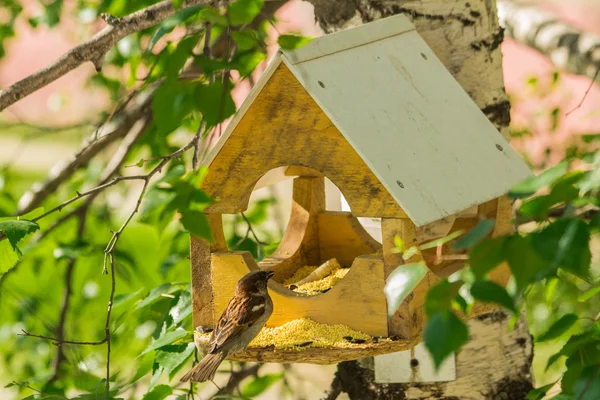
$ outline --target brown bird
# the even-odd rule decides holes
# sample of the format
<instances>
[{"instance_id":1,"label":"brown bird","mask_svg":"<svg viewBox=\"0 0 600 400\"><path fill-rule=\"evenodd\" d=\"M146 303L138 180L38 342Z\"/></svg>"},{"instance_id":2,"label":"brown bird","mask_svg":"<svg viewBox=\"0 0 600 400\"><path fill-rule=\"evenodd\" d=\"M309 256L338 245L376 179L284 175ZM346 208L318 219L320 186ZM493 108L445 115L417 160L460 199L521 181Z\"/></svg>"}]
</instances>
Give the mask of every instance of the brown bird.
<instances>
[{"instance_id":1,"label":"brown bird","mask_svg":"<svg viewBox=\"0 0 600 400\"><path fill-rule=\"evenodd\" d=\"M273 312L273 304L267 289L268 280L275 274L271 271L252 271L244 276L237 284L234 296L224 311L211 335L207 353L201 361L190 371L181 378L182 383L189 380L197 382L212 380L221 362L230 354L244 350L257 335L263 327Z\"/></svg>"}]
</instances>

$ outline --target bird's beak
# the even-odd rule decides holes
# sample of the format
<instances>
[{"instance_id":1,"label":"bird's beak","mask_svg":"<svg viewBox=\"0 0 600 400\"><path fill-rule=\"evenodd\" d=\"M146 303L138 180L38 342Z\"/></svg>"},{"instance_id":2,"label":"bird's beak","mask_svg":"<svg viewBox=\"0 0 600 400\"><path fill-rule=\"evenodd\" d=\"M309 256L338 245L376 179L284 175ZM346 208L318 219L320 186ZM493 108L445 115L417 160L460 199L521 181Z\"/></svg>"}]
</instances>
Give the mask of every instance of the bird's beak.
<instances>
[{"instance_id":1,"label":"bird's beak","mask_svg":"<svg viewBox=\"0 0 600 400\"><path fill-rule=\"evenodd\" d=\"M272 271L267 271L267 279L273 278L272 277L276 274Z\"/></svg>"}]
</instances>

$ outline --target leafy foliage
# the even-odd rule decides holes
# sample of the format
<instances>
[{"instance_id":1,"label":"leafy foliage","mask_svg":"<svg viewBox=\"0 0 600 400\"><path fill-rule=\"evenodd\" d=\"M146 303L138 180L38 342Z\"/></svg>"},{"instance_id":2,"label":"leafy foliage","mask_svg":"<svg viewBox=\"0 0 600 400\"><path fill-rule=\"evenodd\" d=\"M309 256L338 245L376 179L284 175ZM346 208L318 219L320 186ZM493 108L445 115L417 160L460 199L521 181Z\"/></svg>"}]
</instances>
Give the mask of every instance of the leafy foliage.
<instances>
[{"instance_id":1,"label":"leafy foliage","mask_svg":"<svg viewBox=\"0 0 600 400\"><path fill-rule=\"evenodd\" d=\"M101 118L120 122L125 103L141 93L152 96L149 122L140 138L129 148L117 175L129 175L125 165L134 165L140 175L160 166L159 174L149 181L137 212L119 236L114 250L116 287L112 298L111 279L102 275L106 245L131 210L130 200L140 188L123 184L89 198L89 204L80 209L86 198L31 223L41 212L12 218L18 208L18 200L40 175L26 178L7 167L0 172L0 222L0 274L2 318L0 322L0 369L16 381L9 388L31 398L52 395L61 398L93 399L106 397L106 344L101 342L105 332L107 300L113 298L110 322L111 350L110 398L181 399L199 388L179 387L175 381L183 369L189 368L195 353L191 322L192 302L189 267L189 235L212 240L204 210L212 201L200 187L207 170L190 168L194 147L173 158L164 158L198 135L200 154L205 136L223 129L220 125L234 114L236 107L230 92L266 58L267 30L260 0L238 0L222 11L203 6L187 7L180 1L175 1L176 13L157 26L126 37L107 53L102 72L91 77L89 83L103 88L114 102ZM154 0L81 2L66 7L62 0L41 3L41 13L27 20L32 28L58 26L66 19L78 18L82 26L97 21L101 12L118 18L153 4ZM263 257L277 245L279 234L255 228L257 236L243 233L249 224L259 224L267 218L276 202L270 197L253 205L245 214L226 221L227 240L236 248L249 250L257 257ZM98 184L107 162L100 157L78 167L74 175L44 200L45 209L50 209ZM0 7L3 23L0 29L0 57L4 56L4 41L14 35L14 23L25 16L19 1L7 0ZM256 396L282 378L281 374L268 374L244 381L245 396ZM98 346L52 346L53 342L14 335L23 329L36 334L78 341L101 341ZM61 310L65 310L65 323L59 323ZM239 71L236 78L228 71Z\"/></svg>"},{"instance_id":2,"label":"leafy foliage","mask_svg":"<svg viewBox=\"0 0 600 400\"><path fill-rule=\"evenodd\" d=\"M0 301L0 364L4 375L10 375L8 387L26 398L49 397L87 399L104 398L108 376L109 398L182 399L199 388L178 386L175 377L195 359L191 321L192 300L189 269L189 234L211 240L208 222L203 212L212 201L200 187L206 170L190 168L194 146L170 159L164 158L198 135L199 142L221 129L221 124L236 112L231 91L265 60L268 40L262 0L239 0L223 10L201 6L187 7L179 0L175 0L176 14L155 27L130 35L107 54L102 72L90 78L90 83L104 89L113 103L102 117L117 121L130 93L152 95L149 122L140 138L130 147L122 165L134 165L140 174L149 172L166 159L159 178L150 181L138 211L120 234L114 251L116 287L113 294L110 277L102 276L106 246L125 219L138 187L123 185L98 194L83 209L84 199L38 221L30 214L14 219L19 200L34 181L45 178L3 168L0 179ZM570 149L564 160L540 173L513 188L509 194L518 202L517 224L531 223L520 233L490 238L495 221L483 219L475 229L407 249L400 241L396 248L406 260L423 250L454 242L454 248L468 250L468 272L442 281L430 291L424 305L429 320L423 339L437 366L468 342L469 332L459 313L467 313L474 301L494 303L517 315L525 306L531 316L530 325L537 342L535 347L557 345L544 364L547 371L557 371L565 399L600 399L600 324L598 318L600 282L592 263L591 241L600 230L600 153L596 150L600 135L592 133L581 136L582 145ZM83 27L92 28L101 12L121 17L155 3L151 0L106 0L68 4L61 0L42 1L39 15L25 15L18 0L4 0L0 6L0 58L4 57L6 40L15 35L15 25L21 18L32 27L57 27L66 17L77 18ZM246 213L225 218L224 229L229 248L250 251L258 261L276 248L281 233L257 227L270 218L276 200L269 197L256 201ZM49 210L81 192L98 185L108 163L100 157L82 165L63 185L49 194L42 204ZM424 264L409 264L396 269L385 286L391 310L395 310L426 273ZM23 330L70 340L103 341L108 298L113 300L108 328L111 333L111 374L106 376L107 357L105 343L96 346L54 345L49 341L15 335ZM286 378L281 373L252 376L241 385L241 398L255 397ZM487 279L491 271L507 262L515 283L506 289ZM277 38L280 47L293 50L310 42L310 38L285 33ZM561 110L553 107L547 114L553 130L562 123ZM531 391L528 399L541 399L552 384ZM515 138L533 135L528 129L513 132ZM61 223L61 217L73 210L80 211ZM127 169L121 168L115 175L127 175ZM61 325L61 309L67 321Z\"/></svg>"}]
</instances>

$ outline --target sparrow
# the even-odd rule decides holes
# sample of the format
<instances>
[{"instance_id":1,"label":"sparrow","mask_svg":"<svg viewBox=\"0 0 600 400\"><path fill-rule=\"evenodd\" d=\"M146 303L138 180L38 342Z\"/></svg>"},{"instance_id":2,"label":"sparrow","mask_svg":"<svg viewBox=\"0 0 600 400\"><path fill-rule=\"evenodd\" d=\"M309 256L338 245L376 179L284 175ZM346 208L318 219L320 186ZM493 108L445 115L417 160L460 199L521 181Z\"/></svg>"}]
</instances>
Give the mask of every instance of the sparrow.
<instances>
[{"instance_id":1,"label":"sparrow","mask_svg":"<svg viewBox=\"0 0 600 400\"><path fill-rule=\"evenodd\" d=\"M271 271L261 270L251 272L242 277L237 284L234 295L219 319L209 341L207 353L202 360L180 379L183 382L189 381L202 382L212 380L221 362L230 354L245 350L249 344L257 335L267 322L273 311L273 304L267 289L268 280L275 274Z\"/></svg>"}]
</instances>

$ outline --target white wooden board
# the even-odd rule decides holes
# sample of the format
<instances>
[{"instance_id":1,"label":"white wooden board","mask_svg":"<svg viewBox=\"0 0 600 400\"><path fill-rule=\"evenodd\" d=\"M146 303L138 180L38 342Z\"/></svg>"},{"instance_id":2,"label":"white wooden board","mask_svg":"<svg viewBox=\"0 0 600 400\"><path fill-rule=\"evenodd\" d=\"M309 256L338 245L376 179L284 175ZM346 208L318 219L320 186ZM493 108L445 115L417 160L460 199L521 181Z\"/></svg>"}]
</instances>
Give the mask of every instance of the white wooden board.
<instances>
[{"instance_id":1,"label":"white wooden board","mask_svg":"<svg viewBox=\"0 0 600 400\"><path fill-rule=\"evenodd\" d=\"M407 20L402 14L347 31L337 33L333 42L329 36L313 40L308 47L294 51L283 51L282 59L355 149L417 226L421 226L500 196L523 179L531 175L530 170L441 63L416 31L406 29ZM365 35L365 42L357 41L356 29L386 32L380 35ZM399 34L391 35L390 28L395 26Z\"/></svg>"},{"instance_id":2,"label":"white wooden board","mask_svg":"<svg viewBox=\"0 0 600 400\"><path fill-rule=\"evenodd\" d=\"M456 380L456 363L454 354L445 360L436 372L433 360L422 342L414 347L414 358L418 361L418 365L414 369L411 365L412 356L410 350L382 355L374 357L375 382L380 383L407 383L430 382L443 382Z\"/></svg>"}]
</instances>

